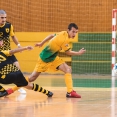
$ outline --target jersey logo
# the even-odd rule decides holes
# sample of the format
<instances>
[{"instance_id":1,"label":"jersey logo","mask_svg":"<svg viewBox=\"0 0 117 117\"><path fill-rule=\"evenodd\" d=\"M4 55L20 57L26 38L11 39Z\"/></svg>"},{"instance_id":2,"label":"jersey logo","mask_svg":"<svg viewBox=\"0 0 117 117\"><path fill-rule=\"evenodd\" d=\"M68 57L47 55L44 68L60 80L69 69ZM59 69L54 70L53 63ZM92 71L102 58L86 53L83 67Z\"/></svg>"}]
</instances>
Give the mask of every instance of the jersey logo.
<instances>
[{"instance_id":1,"label":"jersey logo","mask_svg":"<svg viewBox=\"0 0 117 117\"><path fill-rule=\"evenodd\" d=\"M3 32L0 32L0 37L3 37Z\"/></svg>"},{"instance_id":2,"label":"jersey logo","mask_svg":"<svg viewBox=\"0 0 117 117\"><path fill-rule=\"evenodd\" d=\"M68 47L69 45L70 44L66 44L65 47Z\"/></svg>"},{"instance_id":3,"label":"jersey logo","mask_svg":"<svg viewBox=\"0 0 117 117\"><path fill-rule=\"evenodd\" d=\"M1 62L1 61L5 61L7 59L1 55L0 56L0 64Z\"/></svg>"},{"instance_id":4,"label":"jersey logo","mask_svg":"<svg viewBox=\"0 0 117 117\"><path fill-rule=\"evenodd\" d=\"M9 28L6 28L6 32L9 33Z\"/></svg>"}]
</instances>

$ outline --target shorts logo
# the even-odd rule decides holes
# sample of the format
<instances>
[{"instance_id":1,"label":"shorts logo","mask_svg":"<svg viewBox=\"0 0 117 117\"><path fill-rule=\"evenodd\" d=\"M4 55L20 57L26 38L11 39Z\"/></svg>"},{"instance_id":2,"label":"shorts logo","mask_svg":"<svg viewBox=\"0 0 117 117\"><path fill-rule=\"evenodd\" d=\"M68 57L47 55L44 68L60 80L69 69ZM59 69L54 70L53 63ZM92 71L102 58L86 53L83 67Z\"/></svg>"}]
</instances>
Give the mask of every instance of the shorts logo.
<instances>
[{"instance_id":1,"label":"shorts logo","mask_svg":"<svg viewBox=\"0 0 117 117\"><path fill-rule=\"evenodd\" d=\"M9 28L6 28L6 32L9 33Z\"/></svg>"}]
</instances>

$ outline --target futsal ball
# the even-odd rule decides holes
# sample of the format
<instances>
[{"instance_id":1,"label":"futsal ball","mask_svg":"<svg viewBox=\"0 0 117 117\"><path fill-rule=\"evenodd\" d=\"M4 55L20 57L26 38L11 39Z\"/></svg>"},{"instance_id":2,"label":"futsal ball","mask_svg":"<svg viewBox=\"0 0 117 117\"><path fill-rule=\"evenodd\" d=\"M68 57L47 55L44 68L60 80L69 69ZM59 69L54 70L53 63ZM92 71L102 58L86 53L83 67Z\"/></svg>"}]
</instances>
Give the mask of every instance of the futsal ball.
<instances>
[{"instance_id":1,"label":"futsal ball","mask_svg":"<svg viewBox=\"0 0 117 117\"><path fill-rule=\"evenodd\" d=\"M113 69L115 74L117 74L117 63L115 64Z\"/></svg>"}]
</instances>

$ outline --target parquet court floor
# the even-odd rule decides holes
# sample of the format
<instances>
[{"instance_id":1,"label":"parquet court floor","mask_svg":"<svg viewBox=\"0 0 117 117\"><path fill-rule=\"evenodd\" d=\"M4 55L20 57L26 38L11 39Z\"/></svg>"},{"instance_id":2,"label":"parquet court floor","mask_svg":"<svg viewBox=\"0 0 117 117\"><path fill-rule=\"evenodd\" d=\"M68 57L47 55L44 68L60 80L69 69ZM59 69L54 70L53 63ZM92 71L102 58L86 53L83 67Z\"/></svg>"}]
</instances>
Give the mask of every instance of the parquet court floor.
<instances>
[{"instance_id":1,"label":"parquet court floor","mask_svg":"<svg viewBox=\"0 0 117 117\"><path fill-rule=\"evenodd\" d=\"M79 87L81 88L76 87L74 88L82 97L81 99L73 98L66 98L66 89L65 87L61 87L45 86L43 87L53 92L54 94L52 98L49 98L45 95L41 93L32 91L33 90L27 90L26 88L27 94L21 94L17 91L9 96L4 98L0 98L0 117L117 117L117 93L116 95L117 90L115 87L114 97L112 97L112 93L111 88L87 88ZM6 88L10 87L12 86L2 85ZM37 83L39 82L37 81L36 81Z\"/></svg>"},{"instance_id":2,"label":"parquet court floor","mask_svg":"<svg viewBox=\"0 0 117 117\"><path fill-rule=\"evenodd\" d=\"M47 98L47 96L41 93L31 91L27 90L27 94L20 94L19 92L15 92L15 93L4 98L0 98L0 117L112 117L112 113L113 115L113 117L117 117L117 113L115 110L114 115L111 109L117 110L117 104L112 105L111 100L111 92L109 91L97 91L95 92L94 90L90 91L88 90L82 91L83 89L80 91L79 92L80 89L76 90L82 95L82 98L81 99L73 98L67 98L65 97L66 89L63 87L57 88L55 87L52 89L48 87L48 89L51 89L54 93L53 97L51 98ZM115 100L116 104L117 103L117 97Z\"/></svg>"}]
</instances>

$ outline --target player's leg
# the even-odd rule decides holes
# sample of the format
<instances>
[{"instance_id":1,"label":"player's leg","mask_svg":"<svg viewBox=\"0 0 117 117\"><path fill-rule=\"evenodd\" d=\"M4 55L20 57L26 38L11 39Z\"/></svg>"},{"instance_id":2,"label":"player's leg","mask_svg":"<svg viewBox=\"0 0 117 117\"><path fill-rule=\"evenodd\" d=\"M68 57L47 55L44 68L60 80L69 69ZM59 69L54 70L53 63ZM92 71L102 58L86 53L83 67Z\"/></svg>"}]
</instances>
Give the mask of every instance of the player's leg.
<instances>
[{"instance_id":1,"label":"player's leg","mask_svg":"<svg viewBox=\"0 0 117 117\"><path fill-rule=\"evenodd\" d=\"M50 65L50 63L43 62L40 58L39 58L37 62L33 72L32 73L29 77L29 82L32 82L36 80L41 73L41 72L45 72L48 68Z\"/></svg>"},{"instance_id":2,"label":"player's leg","mask_svg":"<svg viewBox=\"0 0 117 117\"><path fill-rule=\"evenodd\" d=\"M52 97L53 93L45 89L39 85L34 83L29 83L37 79L38 77L41 73L42 72L46 71L48 68L49 66L50 65L44 62L39 58L34 70L32 74L27 78L28 84L26 87L28 89L35 90L33 91L41 92L45 94L49 97Z\"/></svg>"},{"instance_id":3,"label":"player's leg","mask_svg":"<svg viewBox=\"0 0 117 117\"><path fill-rule=\"evenodd\" d=\"M48 64L44 62L39 58L37 63L33 72L28 78L29 80L27 81L31 82L37 79L41 72L47 71L46 70L48 67L49 64ZM20 88L16 86L15 86L11 89L14 91L18 90ZM46 67L42 67L44 66L48 66ZM39 71L40 71L40 72L39 73Z\"/></svg>"},{"instance_id":4,"label":"player's leg","mask_svg":"<svg viewBox=\"0 0 117 117\"><path fill-rule=\"evenodd\" d=\"M11 57L11 58L14 63L14 65L20 69L20 67L19 63L14 55L12 56ZM18 91L23 94L26 94L26 92L23 88L19 88Z\"/></svg>"},{"instance_id":5,"label":"player's leg","mask_svg":"<svg viewBox=\"0 0 117 117\"><path fill-rule=\"evenodd\" d=\"M73 85L71 72L72 72L71 68L65 63L61 64L58 68L60 70L64 72L65 74L65 81L67 89L67 92L66 97L75 98L80 98L82 97L73 90Z\"/></svg>"},{"instance_id":6,"label":"player's leg","mask_svg":"<svg viewBox=\"0 0 117 117\"><path fill-rule=\"evenodd\" d=\"M57 56L55 60L54 60L52 64L53 68L53 69L57 69L63 71L65 74L65 81L67 89L67 93L68 92L66 95L66 97L72 97L76 98L80 98L82 97L73 90L73 85L71 72L72 72L71 68L59 57Z\"/></svg>"},{"instance_id":7,"label":"player's leg","mask_svg":"<svg viewBox=\"0 0 117 117\"><path fill-rule=\"evenodd\" d=\"M36 80L40 73L39 72L35 72L35 71L28 77L27 77L29 82L32 82ZM16 90L21 90L23 88L19 87L17 87L16 85L14 86L11 88L9 88L13 90L14 93ZM8 90L9 90L9 89L8 88ZM25 94L25 93L24 92L24 94Z\"/></svg>"},{"instance_id":8,"label":"player's leg","mask_svg":"<svg viewBox=\"0 0 117 117\"><path fill-rule=\"evenodd\" d=\"M0 85L0 97L2 97L8 94L6 90Z\"/></svg>"},{"instance_id":9,"label":"player's leg","mask_svg":"<svg viewBox=\"0 0 117 117\"><path fill-rule=\"evenodd\" d=\"M48 96L48 97L52 97L53 95L53 93L52 92L45 89L39 85L37 84L28 82L28 85L27 86L23 86L26 88L30 90L31 90L35 91L40 92ZM12 93L16 90L17 90L16 87L19 88L21 88L17 86L12 88L7 89L7 93L8 91L9 93L5 95L8 95Z\"/></svg>"},{"instance_id":10,"label":"player's leg","mask_svg":"<svg viewBox=\"0 0 117 117\"><path fill-rule=\"evenodd\" d=\"M18 88L18 91L22 94L26 94L26 91L22 88ZM20 66L18 61L15 61L14 63L20 70ZM15 87L14 86L14 88L15 88Z\"/></svg>"},{"instance_id":11,"label":"player's leg","mask_svg":"<svg viewBox=\"0 0 117 117\"><path fill-rule=\"evenodd\" d=\"M25 86L29 83L25 80L25 78L20 70L17 71L9 73L5 79L5 82L2 81L2 78L1 81L2 82L5 84L9 84L13 83L16 85L14 87L6 89L8 90L6 91L10 93L7 94L9 95L15 91L19 89L23 86ZM3 80L4 80L4 79L3 78ZM18 85L17 86L17 84L18 84ZM20 85L19 86L19 84L20 84Z\"/></svg>"},{"instance_id":12,"label":"player's leg","mask_svg":"<svg viewBox=\"0 0 117 117\"><path fill-rule=\"evenodd\" d=\"M23 88L19 88L18 91L19 92L22 94L26 94L26 92ZM18 61L14 62L15 65L20 69L20 66Z\"/></svg>"},{"instance_id":13,"label":"player's leg","mask_svg":"<svg viewBox=\"0 0 117 117\"><path fill-rule=\"evenodd\" d=\"M32 82L36 80L41 73L42 72L33 71L32 74L27 78L29 78L29 82Z\"/></svg>"},{"instance_id":14,"label":"player's leg","mask_svg":"<svg viewBox=\"0 0 117 117\"><path fill-rule=\"evenodd\" d=\"M39 85L37 84L28 82L28 85L24 87L26 88L37 92L40 92L48 96L48 97L52 97L53 95L53 93L52 92L45 89Z\"/></svg>"},{"instance_id":15,"label":"player's leg","mask_svg":"<svg viewBox=\"0 0 117 117\"><path fill-rule=\"evenodd\" d=\"M7 90L9 91L5 90L0 84L0 97L3 97L8 95L12 93L14 92L11 90Z\"/></svg>"},{"instance_id":16,"label":"player's leg","mask_svg":"<svg viewBox=\"0 0 117 117\"><path fill-rule=\"evenodd\" d=\"M67 92L71 92L73 89L73 85L71 73L71 68L65 63L61 64L58 68L60 70L64 72L65 74L65 81L67 88Z\"/></svg>"},{"instance_id":17,"label":"player's leg","mask_svg":"<svg viewBox=\"0 0 117 117\"><path fill-rule=\"evenodd\" d=\"M14 82L13 83L18 87L16 88L11 88L6 91L13 91L13 92L19 88L20 87L27 87L25 88L30 89L36 91L41 92L45 94L49 97L52 97L53 93L45 89L37 84L31 83L29 83L29 78L27 77L25 78L21 72L22 71L18 71L13 74L16 74L12 76L12 79L14 79Z\"/></svg>"},{"instance_id":18,"label":"player's leg","mask_svg":"<svg viewBox=\"0 0 117 117\"><path fill-rule=\"evenodd\" d=\"M39 92L41 92L47 95L48 97L52 97L53 93L45 89L39 85L34 83L29 83L31 82L37 79L38 77L41 73L42 72L38 72L34 71L33 72L27 79L28 83L29 82L28 84L25 88L33 90Z\"/></svg>"},{"instance_id":19,"label":"player's leg","mask_svg":"<svg viewBox=\"0 0 117 117\"><path fill-rule=\"evenodd\" d=\"M37 79L37 78L40 74L40 72L35 72L35 71L28 77L27 77L29 82L31 82ZM16 85L11 88L7 90L13 90L14 93L17 89L18 90L23 89L21 87L17 87Z\"/></svg>"}]
</instances>

